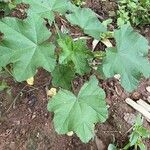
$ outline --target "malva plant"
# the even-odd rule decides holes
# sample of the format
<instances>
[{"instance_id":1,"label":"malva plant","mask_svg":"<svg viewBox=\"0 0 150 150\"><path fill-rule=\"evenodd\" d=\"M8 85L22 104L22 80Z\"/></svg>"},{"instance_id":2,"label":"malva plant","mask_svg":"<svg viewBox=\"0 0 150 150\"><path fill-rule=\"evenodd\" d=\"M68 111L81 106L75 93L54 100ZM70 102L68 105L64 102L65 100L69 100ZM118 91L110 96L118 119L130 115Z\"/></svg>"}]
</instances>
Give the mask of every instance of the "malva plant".
<instances>
[{"instance_id":1,"label":"malva plant","mask_svg":"<svg viewBox=\"0 0 150 150\"><path fill-rule=\"evenodd\" d=\"M123 24L127 24L125 23L129 22L134 25L136 25L134 26L143 25L150 24L150 1L148 0L119 0L118 3L118 5L119 9L117 13L118 13L118 16L117 23L119 26Z\"/></svg>"},{"instance_id":2,"label":"malva plant","mask_svg":"<svg viewBox=\"0 0 150 150\"><path fill-rule=\"evenodd\" d=\"M102 75L106 78L110 78L119 73L121 77L121 84L124 88L126 90L130 92L136 88L141 77L150 77L150 64L148 60L148 47L149 49L148 41L143 36L135 32L129 23L122 26L114 31L114 39L116 43L116 46L107 48L103 55L102 61L100 57L100 64L94 67L92 62L95 58L95 52L88 48L86 44L86 40L81 39L75 40L68 34L62 33L55 21L55 14L69 22L73 26L77 26L89 37L101 41L101 37L109 32L104 24L100 22L95 13L90 8L81 8L74 5L68 0L61 1L59 0L49 0L45 1L41 0L17 0L18 3L23 2L30 5L27 18L23 20L15 18L9 17L2 18L0 21L0 32L4 34L0 42L0 69L2 69L9 65L10 70L14 78L19 82L27 80L35 75L39 67L41 67L50 72L52 76L52 83L54 87L60 87L59 91L53 98L49 100L48 106L48 110L54 113L54 124L56 131L60 134L66 134L69 132L74 132L83 142L87 142L94 137L94 127L97 122L105 122L108 117L108 112L105 100L105 93L103 89L99 87L99 83L96 74ZM73 94L72 82L76 77L86 75L86 74L91 75L90 79L82 87L77 95ZM56 34L48 30L45 24L45 19L47 19L51 27L55 28ZM52 34L55 38L51 39Z\"/></svg>"},{"instance_id":3,"label":"malva plant","mask_svg":"<svg viewBox=\"0 0 150 150\"><path fill-rule=\"evenodd\" d=\"M84 4L85 2L85 0L72 0L72 2L78 6L80 6Z\"/></svg>"},{"instance_id":4,"label":"malva plant","mask_svg":"<svg viewBox=\"0 0 150 150\"><path fill-rule=\"evenodd\" d=\"M0 0L0 12L4 12L4 16L6 16L10 13L12 9L16 7L16 4L14 0ZM1 16L0 15L0 17L1 17Z\"/></svg>"},{"instance_id":5,"label":"malva plant","mask_svg":"<svg viewBox=\"0 0 150 150\"><path fill-rule=\"evenodd\" d=\"M147 149L144 143L143 142L144 139L146 139L150 138L150 133L147 129L142 126L143 124L143 118L139 115L137 118L135 123L133 127L133 130L130 136L129 141L129 145L128 143L125 147L125 149L129 149L127 148L134 146L135 150L139 148L142 150L146 150Z\"/></svg>"},{"instance_id":6,"label":"malva plant","mask_svg":"<svg viewBox=\"0 0 150 150\"><path fill-rule=\"evenodd\" d=\"M140 116L142 115L138 115L137 119L136 120L134 125L133 126L132 132L129 137L129 142L124 148L120 149L118 149L115 145L111 144L109 145L108 150L127 150L132 147L133 149L138 150L140 147L140 150L147 150L146 146L145 145L143 142L144 139L146 139L150 138L150 133L147 129L143 127L143 117Z\"/></svg>"}]
</instances>

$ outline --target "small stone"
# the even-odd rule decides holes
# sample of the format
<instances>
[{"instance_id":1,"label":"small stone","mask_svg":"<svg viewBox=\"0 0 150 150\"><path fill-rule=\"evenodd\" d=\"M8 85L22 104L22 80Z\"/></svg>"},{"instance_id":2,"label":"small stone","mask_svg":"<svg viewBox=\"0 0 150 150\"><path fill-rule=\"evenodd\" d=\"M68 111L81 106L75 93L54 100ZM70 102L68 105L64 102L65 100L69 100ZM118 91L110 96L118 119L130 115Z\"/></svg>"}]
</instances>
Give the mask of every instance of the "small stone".
<instances>
[{"instance_id":1,"label":"small stone","mask_svg":"<svg viewBox=\"0 0 150 150\"><path fill-rule=\"evenodd\" d=\"M25 135L26 131L25 129L22 129L21 133L24 135Z\"/></svg>"},{"instance_id":2,"label":"small stone","mask_svg":"<svg viewBox=\"0 0 150 150\"><path fill-rule=\"evenodd\" d=\"M115 74L114 76L115 80L116 78L119 82L121 78L121 75L119 74Z\"/></svg>"},{"instance_id":3,"label":"small stone","mask_svg":"<svg viewBox=\"0 0 150 150\"><path fill-rule=\"evenodd\" d=\"M11 149L16 149L15 146L16 148L15 142L11 142L9 146Z\"/></svg>"},{"instance_id":4,"label":"small stone","mask_svg":"<svg viewBox=\"0 0 150 150\"><path fill-rule=\"evenodd\" d=\"M139 100L141 98L141 94L138 92L136 91L132 93L131 98L131 99L135 100Z\"/></svg>"},{"instance_id":5,"label":"small stone","mask_svg":"<svg viewBox=\"0 0 150 150\"><path fill-rule=\"evenodd\" d=\"M13 122L17 125L20 125L20 121L15 121Z\"/></svg>"},{"instance_id":6,"label":"small stone","mask_svg":"<svg viewBox=\"0 0 150 150\"><path fill-rule=\"evenodd\" d=\"M37 136L38 139L40 135L40 134L38 131Z\"/></svg>"},{"instance_id":7,"label":"small stone","mask_svg":"<svg viewBox=\"0 0 150 150\"><path fill-rule=\"evenodd\" d=\"M145 88L147 89L146 90L150 93L150 86L149 86Z\"/></svg>"},{"instance_id":8,"label":"small stone","mask_svg":"<svg viewBox=\"0 0 150 150\"><path fill-rule=\"evenodd\" d=\"M124 113L124 119L128 124L133 125L134 124L136 119L136 115L135 115L131 113Z\"/></svg>"},{"instance_id":9,"label":"small stone","mask_svg":"<svg viewBox=\"0 0 150 150\"><path fill-rule=\"evenodd\" d=\"M105 150L106 148L106 146L101 139L100 139L96 136L95 138L95 142L98 150Z\"/></svg>"},{"instance_id":10,"label":"small stone","mask_svg":"<svg viewBox=\"0 0 150 150\"><path fill-rule=\"evenodd\" d=\"M33 113L32 118L33 119L37 116L35 115L37 114Z\"/></svg>"}]
</instances>

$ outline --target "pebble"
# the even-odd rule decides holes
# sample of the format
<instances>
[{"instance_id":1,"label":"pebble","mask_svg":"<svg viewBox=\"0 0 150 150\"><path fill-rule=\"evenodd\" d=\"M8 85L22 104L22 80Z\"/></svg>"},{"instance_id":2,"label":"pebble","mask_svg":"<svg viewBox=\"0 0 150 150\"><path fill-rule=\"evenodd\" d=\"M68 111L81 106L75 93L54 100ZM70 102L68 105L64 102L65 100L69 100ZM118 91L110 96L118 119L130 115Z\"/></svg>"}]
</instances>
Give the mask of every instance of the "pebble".
<instances>
[{"instance_id":1,"label":"pebble","mask_svg":"<svg viewBox=\"0 0 150 150\"><path fill-rule=\"evenodd\" d=\"M32 120L33 119L36 117L36 113L34 112L32 116Z\"/></svg>"},{"instance_id":2,"label":"pebble","mask_svg":"<svg viewBox=\"0 0 150 150\"><path fill-rule=\"evenodd\" d=\"M115 74L114 76L115 80L116 78L119 82L121 78L121 75L119 74Z\"/></svg>"},{"instance_id":3,"label":"pebble","mask_svg":"<svg viewBox=\"0 0 150 150\"><path fill-rule=\"evenodd\" d=\"M12 149L16 149L16 147L15 142L11 142L9 146L11 150Z\"/></svg>"},{"instance_id":4,"label":"pebble","mask_svg":"<svg viewBox=\"0 0 150 150\"><path fill-rule=\"evenodd\" d=\"M15 121L13 122L17 125L20 125L20 121Z\"/></svg>"},{"instance_id":5,"label":"pebble","mask_svg":"<svg viewBox=\"0 0 150 150\"><path fill-rule=\"evenodd\" d=\"M106 146L101 139L99 139L96 135L95 140L95 141L97 148L97 150L105 150L106 148Z\"/></svg>"},{"instance_id":6,"label":"pebble","mask_svg":"<svg viewBox=\"0 0 150 150\"><path fill-rule=\"evenodd\" d=\"M141 94L138 92L133 92L131 96L131 99L135 100L139 100L141 98Z\"/></svg>"},{"instance_id":7,"label":"pebble","mask_svg":"<svg viewBox=\"0 0 150 150\"><path fill-rule=\"evenodd\" d=\"M124 119L128 124L133 125L134 124L136 119L136 115L135 115L132 113L124 113Z\"/></svg>"}]
</instances>

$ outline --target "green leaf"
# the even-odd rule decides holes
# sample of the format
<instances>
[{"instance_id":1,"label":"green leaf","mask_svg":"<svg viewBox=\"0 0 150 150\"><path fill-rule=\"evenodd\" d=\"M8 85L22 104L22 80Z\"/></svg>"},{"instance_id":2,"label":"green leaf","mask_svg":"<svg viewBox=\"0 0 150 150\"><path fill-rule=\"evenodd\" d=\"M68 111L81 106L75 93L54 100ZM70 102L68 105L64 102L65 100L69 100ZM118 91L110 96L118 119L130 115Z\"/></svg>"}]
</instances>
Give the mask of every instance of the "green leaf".
<instances>
[{"instance_id":1,"label":"green leaf","mask_svg":"<svg viewBox=\"0 0 150 150\"><path fill-rule=\"evenodd\" d=\"M141 114L138 114L136 118L134 126L137 127L139 127L143 125L143 120L144 122L143 118L144 119Z\"/></svg>"},{"instance_id":2,"label":"green leaf","mask_svg":"<svg viewBox=\"0 0 150 150\"><path fill-rule=\"evenodd\" d=\"M87 47L86 44L87 43L83 40L73 41L73 39L71 37L67 36L62 39L59 39L58 42L59 45L62 49L59 59L60 64L66 64L70 62L73 62L76 70L76 74L77 73L81 75L90 71L90 68L88 63L88 59L90 56L90 52Z\"/></svg>"},{"instance_id":3,"label":"green leaf","mask_svg":"<svg viewBox=\"0 0 150 150\"><path fill-rule=\"evenodd\" d=\"M61 65L57 65L59 66L56 66L54 70L51 74L53 78L52 80L52 84L55 86L61 87L65 89L69 89L67 90L71 89L71 82L75 76L75 71L71 68L73 67Z\"/></svg>"},{"instance_id":4,"label":"green leaf","mask_svg":"<svg viewBox=\"0 0 150 150\"><path fill-rule=\"evenodd\" d=\"M117 147L113 144L109 144L108 149L109 150L117 150Z\"/></svg>"},{"instance_id":5,"label":"green leaf","mask_svg":"<svg viewBox=\"0 0 150 150\"><path fill-rule=\"evenodd\" d=\"M133 146L137 144L140 137L138 133L136 132L132 132L131 136L130 134L130 140L129 138L130 144L130 146Z\"/></svg>"},{"instance_id":6,"label":"green leaf","mask_svg":"<svg viewBox=\"0 0 150 150\"><path fill-rule=\"evenodd\" d=\"M55 47L51 44L47 42L47 40L50 36L51 34L47 29L43 23L43 19L35 15L34 17L34 15L23 21L18 19L12 18L6 18L1 20L0 23L0 28L4 34L4 38L2 42L1 41L0 52L0 60L2 60L0 63L0 67L3 67L10 63L13 63L13 74L15 78L19 81L22 81L34 76L38 67L42 67L48 71L52 71L53 70L55 66L54 49Z\"/></svg>"},{"instance_id":7,"label":"green leaf","mask_svg":"<svg viewBox=\"0 0 150 150\"><path fill-rule=\"evenodd\" d=\"M147 149L144 143L139 143L138 145L140 149L141 150L147 150Z\"/></svg>"},{"instance_id":8,"label":"green leaf","mask_svg":"<svg viewBox=\"0 0 150 150\"><path fill-rule=\"evenodd\" d=\"M146 138L150 138L150 132L145 128L141 126L140 128L139 126L137 133L138 131L138 133L143 139Z\"/></svg>"},{"instance_id":9,"label":"green leaf","mask_svg":"<svg viewBox=\"0 0 150 150\"><path fill-rule=\"evenodd\" d=\"M8 87L7 83L3 80L0 84L0 92L8 88Z\"/></svg>"},{"instance_id":10,"label":"green leaf","mask_svg":"<svg viewBox=\"0 0 150 150\"><path fill-rule=\"evenodd\" d=\"M98 81L95 76L92 76L89 82L85 83L82 87L77 97L72 93L66 90L61 90L49 101L48 106L48 110L52 112L54 112L54 124L56 131L60 134L65 134L71 131L74 131L80 139L84 142L88 142L94 135L94 124L98 122L105 122L108 117L108 113L105 101L105 93L98 85Z\"/></svg>"},{"instance_id":11,"label":"green leaf","mask_svg":"<svg viewBox=\"0 0 150 150\"><path fill-rule=\"evenodd\" d=\"M135 89L136 89L137 86L141 77L143 76L145 77L149 77L150 75L150 63L149 63L147 55L148 55L148 51L149 45L148 47L148 42L144 37L137 33L133 31L132 27L129 25L125 25L121 27L121 29L115 31L115 33L116 47L110 48L107 49L106 53L106 57L103 62L102 66L103 72L106 77L112 77L116 74L120 74L121 76L121 84L127 91L131 91Z\"/></svg>"},{"instance_id":12,"label":"green leaf","mask_svg":"<svg viewBox=\"0 0 150 150\"><path fill-rule=\"evenodd\" d=\"M13 54L13 51L9 48L5 47L7 46L1 46L0 44L0 68L4 67L11 62L10 61L10 60Z\"/></svg>"},{"instance_id":13,"label":"green leaf","mask_svg":"<svg viewBox=\"0 0 150 150\"><path fill-rule=\"evenodd\" d=\"M22 1L28 4L29 4L31 9L30 8L29 12L38 14L39 15L44 18L46 18L50 20L51 21L55 20L54 19L54 12L58 12L63 13L67 11L67 1L69 0L24 0Z\"/></svg>"},{"instance_id":14,"label":"green leaf","mask_svg":"<svg viewBox=\"0 0 150 150\"><path fill-rule=\"evenodd\" d=\"M76 9L73 9L71 14L66 15L67 20L72 24L75 25L77 25L84 30L84 33L89 35L93 37L94 38L99 40L102 33L107 31L107 28L103 26L101 22L100 22L96 16L96 15L91 9L87 8L80 8Z\"/></svg>"},{"instance_id":15,"label":"green leaf","mask_svg":"<svg viewBox=\"0 0 150 150\"><path fill-rule=\"evenodd\" d=\"M138 145L138 147L141 143L141 148L143 146L142 141L143 140L150 137L150 133L147 129L142 126L143 122L143 117L140 115L138 115L135 122L132 133L131 133L129 141L130 141L130 146L133 146Z\"/></svg>"}]
</instances>

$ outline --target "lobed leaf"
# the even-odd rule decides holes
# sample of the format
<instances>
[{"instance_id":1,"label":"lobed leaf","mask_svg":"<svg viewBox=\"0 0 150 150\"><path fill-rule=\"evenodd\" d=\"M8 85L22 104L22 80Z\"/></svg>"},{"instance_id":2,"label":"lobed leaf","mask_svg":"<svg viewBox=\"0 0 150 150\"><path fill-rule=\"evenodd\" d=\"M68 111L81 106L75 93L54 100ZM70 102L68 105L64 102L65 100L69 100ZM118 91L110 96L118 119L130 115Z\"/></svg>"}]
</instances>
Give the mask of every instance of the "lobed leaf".
<instances>
[{"instance_id":1,"label":"lobed leaf","mask_svg":"<svg viewBox=\"0 0 150 150\"><path fill-rule=\"evenodd\" d=\"M90 58L90 52L87 47L86 44L87 43L83 40L73 41L71 37L67 36L62 39L59 39L58 42L59 46L63 49L62 50L60 54L59 59L60 64L68 64L69 62L73 62L73 63L75 67L76 73L80 74L81 75L90 71L90 68L88 62L88 58Z\"/></svg>"},{"instance_id":2,"label":"lobed leaf","mask_svg":"<svg viewBox=\"0 0 150 150\"><path fill-rule=\"evenodd\" d=\"M71 82L75 76L75 72L73 68L72 70L72 67L63 65L60 65L56 66L54 70L53 70L51 74L52 74L53 79L52 80L52 84L55 86L61 87L68 90L71 89Z\"/></svg>"},{"instance_id":3,"label":"lobed leaf","mask_svg":"<svg viewBox=\"0 0 150 150\"><path fill-rule=\"evenodd\" d=\"M74 25L76 25L83 29L85 34L87 34L93 37L94 38L99 40L102 33L106 32L107 30L98 19L96 16L96 15L91 9L87 8L75 8L73 9L71 14L67 14L66 17L69 22Z\"/></svg>"},{"instance_id":4,"label":"lobed leaf","mask_svg":"<svg viewBox=\"0 0 150 150\"><path fill-rule=\"evenodd\" d=\"M65 134L71 131L75 132L80 138L83 142L88 142L94 135L94 124L98 122L105 122L108 116L108 114L106 104L104 98L105 100L105 93L98 85L98 81L95 76L92 76L89 82L85 83L82 87L77 97L72 93L66 90L61 90L49 101L48 106L48 110L52 112L54 112L54 124L56 131L60 134Z\"/></svg>"},{"instance_id":5,"label":"lobed leaf","mask_svg":"<svg viewBox=\"0 0 150 150\"><path fill-rule=\"evenodd\" d=\"M0 28L4 34L4 38L0 46L0 67L3 67L10 63L14 64L13 65L13 73L14 77L19 81L22 81L34 76L38 67L42 67L47 70L50 71L54 70L55 65L54 50L55 46L51 44L46 41L50 36L51 34L47 29L43 23L43 19L37 16L32 15L34 16L30 17L28 17L25 21L13 18L5 18L1 20L0 21Z\"/></svg>"},{"instance_id":6,"label":"lobed leaf","mask_svg":"<svg viewBox=\"0 0 150 150\"><path fill-rule=\"evenodd\" d=\"M43 18L47 18L48 19L52 22L54 19L54 12L56 12L63 13L67 11L67 4L68 0L62 0L64 1L60 0L21 0L24 2L30 5L30 9L29 12L34 13L39 15Z\"/></svg>"},{"instance_id":7,"label":"lobed leaf","mask_svg":"<svg viewBox=\"0 0 150 150\"><path fill-rule=\"evenodd\" d=\"M141 77L143 76L145 77L149 77L150 75L150 64L148 60L148 51L149 45L148 47L148 42L144 37L137 33L133 31L132 27L129 25L125 25L120 28L120 29L115 31L114 35L116 42L116 47L108 48L107 47L106 53L106 57L103 62L102 67L103 72L106 77L112 77L116 74L120 74L121 76L121 84L127 91L131 91L135 89L136 89L137 86Z\"/></svg>"}]
</instances>

